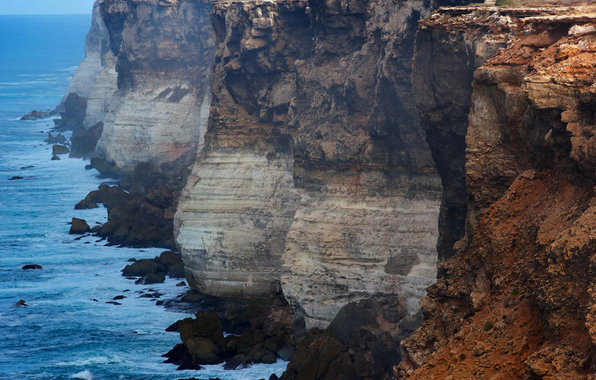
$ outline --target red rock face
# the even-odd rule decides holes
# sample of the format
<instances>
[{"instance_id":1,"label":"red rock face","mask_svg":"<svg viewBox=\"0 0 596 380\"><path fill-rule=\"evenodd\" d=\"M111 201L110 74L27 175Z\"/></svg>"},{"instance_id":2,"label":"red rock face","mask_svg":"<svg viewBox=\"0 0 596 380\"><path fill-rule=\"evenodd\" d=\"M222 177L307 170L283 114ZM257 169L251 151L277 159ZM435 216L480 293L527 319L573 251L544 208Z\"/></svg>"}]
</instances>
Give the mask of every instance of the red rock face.
<instances>
[{"instance_id":1,"label":"red rock face","mask_svg":"<svg viewBox=\"0 0 596 380\"><path fill-rule=\"evenodd\" d=\"M470 202L467 217L467 239L456 243L454 257L441 265L446 276L429 289L429 295L421 302L427 319L422 327L403 343L407 357L396 371L402 378L417 379L593 379L596 371L593 279L595 267L595 212L592 131L596 122L592 109L596 101L593 88L596 57L594 29L582 24L593 9L551 10L557 15L533 14L534 9L504 11L493 19L494 25L481 23L487 32L478 38L486 40L505 32L509 37L508 46L475 71L469 122L466 139L466 178ZM483 15L448 16L439 23L444 30L468 24L468 31L478 30ZM506 30L500 22L510 25Z\"/></svg>"}]
</instances>

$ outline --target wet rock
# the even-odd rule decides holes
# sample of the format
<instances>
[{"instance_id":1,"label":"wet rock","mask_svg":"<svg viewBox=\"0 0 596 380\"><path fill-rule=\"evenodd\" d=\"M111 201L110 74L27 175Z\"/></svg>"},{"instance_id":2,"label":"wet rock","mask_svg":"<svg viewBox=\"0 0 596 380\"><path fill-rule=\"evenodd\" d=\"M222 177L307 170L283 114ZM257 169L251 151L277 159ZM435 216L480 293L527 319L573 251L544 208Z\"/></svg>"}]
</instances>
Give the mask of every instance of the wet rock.
<instances>
[{"instance_id":1,"label":"wet rock","mask_svg":"<svg viewBox=\"0 0 596 380\"><path fill-rule=\"evenodd\" d=\"M102 134L103 130L103 122L99 122L93 126L86 129L83 125L73 131L73 134L71 138L71 150L74 157L81 158L87 158L94 152L98 141Z\"/></svg>"},{"instance_id":2,"label":"wet rock","mask_svg":"<svg viewBox=\"0 0 596 380\"><path fill-rule=\"evenodd\" d=\"M70 152L69 148L63 145L53 145L52 147L52 151L53 155L60 155L69 154Z\"/></svg>"},{"instance_id":3,"label":"wet rock","mask_svg":"<svg viewBox=\"0 0 596 380\"><path fill-rule=\"evenodd\" d=\"M183 281L176 284L177 287L183 287L188 285Z\"/></svg>"},{"instance_id":4,"label":"wet rock","mask_svg":"<svg viewBox=\"0 0 596 380\"><path fill-rule=\"evenodd\" d=\"M57 136L53 136L49 131L48 134L48 138L45 140L43 140L49 143L47 144L61 144L63 145L67 143L67 139L60 133L59 132Z\"/></svg>"},{"instance_id":5,"label":"wet rock","mask_svg":"<svg viewBox=\"0 0 596 380\"><path fill-rule=\"evenodd\" d=\"M15 176L7 180L9 181L20 180L25 178L19 176Z\"/></svg>"},{"instance_id":6,"label":"wet rock","mask_svg":"<svg viewBox=\"0 0 596 380\"><path fill-rule=\"evenodd\" d=\"M14 305L19 306L29 306L25 300L20 300Z\"/></svg>"},{"instance_id":7,"label":"wet rock","mask_svg":"<svg viewBox=\"0 0 596 380\"><path fill-rule=\"evenodd\" d=\"M127 298L123 295L117 295L119 296L115 296L113 299L114 301L121 300Z\"/></svg>"},{"instance_id":8,"label":"wet rock","mask_svg":"<svg viewBox=\"0 0 596 380\"><path fill-rule=\"evenodd\" d=\"M90 227L85 220L76 218L72 218L72 224L70 230L70 234L84 234L90 231L91 229Z\"/></svg>"},{"instance_id":9,"label":"wet rock","mask_svg":"<svg viewBox=\"0 0 596 380\"><path fill-rule=\"evenodd\" d=\"M33 110L29 113L21 117L20 120L25 121L34 120L38 120L48 118L53 116L56 115L56 111L41 111Z\"/></svg>"},{"instance_id":10,"label":"wet rock","mask_svg":"<svg viewBox=\"0 0 596 380\"><path fill-rule=\"evenodd\" d=\"M109 301L105 303L107 304L118 305L122 305L121 303L113 301Z\"/></svg>"},{"instance_id":11,"label":"wet rock","mask_svg":"<svg viewBox=\"0 0 596 380\"><path fill-rule=\"evenodd\" d=\"M53 155L51 158L52 161L55 161L60 160L60 157L57 155Z\"/></svg>"},{"instance_id":12,"label":"wet rock","mask_svg":"<svg viewBox=\"0 0 596 380\"><path fill-rule=\"evenodd\" d=\"M99 208L99 206L94 202L90 202L84 199L75 205L75 210L92 209Z\"/></svg>"},{"instance_id":13,"label":"wet rock","mask_svg":"<svg viewBox=\"0 0 596 380\"><path fill-rule=\"evenodd\" d=\"M112 208L128 201L132 196L124 190L120 188L115 186L101 185L98 190L93 191L88 194L84 200L89 203L102 203L109 210Z\"/></svg>"},{"instance_id":14,"label":"wet rock","mask_svg":"<svg viewBox=\"0 0 596 380\"><path fill-rule=\"evenodd\" d=\"M164 273L152 273L139 280L138 280L134 283L141 284L147 284L145 285L159 283L164 283L166 278Z\"/></svg>"},{"instance_id":15,"label":"wet rock","mask_svg":"<svg viewBox=\"0 0 596 380\"><path fill-rule=\"evenodd\" d=\"M34 166L25 166L23 167L19 168L22 170L24 170L34 168Z\"/></svg>"},{"instance_id":16,"label":"wet rock","mask_svg":"<svg viewBox=\"0 0 596 380\"><path fill-rule=\"evenodd\" d=\"M182 321L180 320L178 321L177 321L171 325L167 327L165 331L168 332L179 332L179 326Z\"/></svg>"},{"instance_id":17,"label":"wet rock","mask_svg":"<svg viewBox=\"0 0 596 380\"><path fill-rule=\"evenodd\" d=\"M23 270L39 270L44 268L40 265L36 264L28 264L22 267Z\"/></svg>"},{"instance_id":18,"label":"wet rock","mask_svg":"<svg viewBox=\"0 0 596 380\"><path fill-rule=\"evenodd\" d=\"M61 119L54 120L57 130L73 130L82 125L86 115L87 100L76 93L71 92L62 103L64 111L60 113Z\"/></svg>"},{"instance_id":19,"label":"wet rock","mask_svg":"<svg viewBox=\"0 0 596 380\"><path fill-rule=\"evenodd\" d=\"M405 315L405 309L396 297L375 296L358 302L350 303L343 307L325 331L312 329L298 345L286 370L280 379L286 380L305 379L388 379L393 377L393 369L400 361L400 353L398 343L403 332L399 322ZM391 311L396 308L401 312L396 324L385 317Z\"/></svg>"}]
</instances>

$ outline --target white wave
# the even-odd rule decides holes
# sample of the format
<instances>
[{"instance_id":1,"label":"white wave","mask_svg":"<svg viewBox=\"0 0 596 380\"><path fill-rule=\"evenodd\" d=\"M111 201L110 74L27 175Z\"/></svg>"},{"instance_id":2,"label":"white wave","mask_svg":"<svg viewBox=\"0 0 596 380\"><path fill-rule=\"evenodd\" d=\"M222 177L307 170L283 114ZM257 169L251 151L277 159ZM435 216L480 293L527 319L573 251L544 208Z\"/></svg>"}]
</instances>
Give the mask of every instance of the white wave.
<instances>
[{"instance_id":1,"label":"white wave","mask_svg":"<svg viewBox=\"0 0 596 380\"><path fill-rule=\"evenodd\" d=\"M54 364L57 366L88 366L102 364L117 364L125 362L117 356L110 357L104 356L99 356L95 357L84 359L67 362L61 362Z\"/></svg>"},{"instance_id":2,"label":"white wave","mask_svg":"<svg viewBox=\"0 0 596 380\"><path fill-rule=\"evenodd\" d=\"M64 69L56 69L56 71L67 71L65 72L72 71L76 71L78 68L78 66L71 66L71 67Z\"/></svg>"},{"instance_id":3,"label":"white wave","mask_svg":"<svg viewBox=\"0 0 596 380\"><path fill-rule=\"evenodd\" d=\"M34 81L14 82L0 82L0 85L11 86L31 85L44 84L48 84L46 83L53 81L51 80L53 79L50 78L46 79L42 79Z\"/></svg>"},{"instance_id":4,"label":"white wave","mask_svg":"<svg viewBox=\"0 0 596 380\"><path fill-rule=\"evenodd\" d=\"M93 376L91 372L87 370L80 372L71 376L70 378L73 379L92 380L93 380Z\"/></svg>"}]
</instances>

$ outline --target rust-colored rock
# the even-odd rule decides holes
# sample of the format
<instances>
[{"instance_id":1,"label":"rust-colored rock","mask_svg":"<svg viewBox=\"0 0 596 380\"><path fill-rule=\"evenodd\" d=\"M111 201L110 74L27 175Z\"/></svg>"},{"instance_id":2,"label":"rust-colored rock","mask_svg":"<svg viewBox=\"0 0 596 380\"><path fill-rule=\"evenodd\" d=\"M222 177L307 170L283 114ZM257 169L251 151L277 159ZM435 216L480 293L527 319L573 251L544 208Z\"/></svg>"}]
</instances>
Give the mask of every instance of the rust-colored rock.
<instances>
[{"instance_id":1,"label":"rust-colored rock","mask_svg":"<svg viewBox=\"0 0 596 380\"><path fill-rule=\"evenodd\" d=\"M466 239L454 245L455 256L440 266L444 277L429 289L429 294L421 303L426 319L421 328L402 343L406 358L394 371L403 379L593 379L596 372L595 340L596 324L593 289L596 212L593 130L596 122L592 109L596 103L596 92L592 91L596 61L595 32L583 24L596 19L594 8L585 7L576 9L503 9L489 20L484 12L458 14L456 9L447 11L422 26L451 34L455 25L460 34L481 29L485 32L473 35L477 39L489 39L506 28L497 22L507 20L507 46L475 71L469 121L466 138L466 175L469 198Z\"/></svg>"}]
</instances>

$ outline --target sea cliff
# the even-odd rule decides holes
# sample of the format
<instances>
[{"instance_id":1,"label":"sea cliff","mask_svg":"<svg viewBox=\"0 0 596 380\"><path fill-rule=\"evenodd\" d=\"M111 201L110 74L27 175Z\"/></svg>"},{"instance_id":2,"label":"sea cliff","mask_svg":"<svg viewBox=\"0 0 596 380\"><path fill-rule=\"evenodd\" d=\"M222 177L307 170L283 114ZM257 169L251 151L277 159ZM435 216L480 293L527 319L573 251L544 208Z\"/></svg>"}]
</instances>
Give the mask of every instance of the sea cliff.
<instances>
[{"instance_id":1,"label":"sea cliff","mask_svg":"<svg viewBox=\"0 0 596 380\"><path fill-rule=\"evenodd\" d=\"M592 251L593 195L594 53L596 10L588 6L465 6L435 9L443 5L462 5L456 1L249 1L101 0L99 4L111 50L100 49L102 69L90 58L96 80L92 92L78 94L88 102L85 126L97 120L105 123L92 163L103 174L126 175L119 185L130 190L132 198L110 210L110 222L99 232L115 241L149 245L166 238L181 251L189 284L204 296L258 302L273 298L285 315L291 309L294 327L283 326L284 335L297 349L284 378L419 378L556 379L593 377L595 370ZM186 353L198 360L193 331L184 334ZM274 348L269 356L288 357ZM424 316L423 325L406 339Z\"/></svg>"},{"instance_id":2,"label":"sea cliff","mask_svg":"<svg viewBox=\"0 0 596 380\"><path fill-rule=\"evenodd\" d=\"M440 266L444 277L429 289L429 295L421 302L426 319L422 327L402 343L406 355L399 371L403 378L415 379L479 377L489 379L592 379L595 373L592 281L593 273L592 233L594 177L591 162L594 92L594 9L590 7L510 7L506 8L463 8L445 9L421 23L416 60L432 55L444 62L456 56L463 63L456 66L415 62L414 81L424 83L427 76L443 79L436 88L418 99L424 122L451 137L439 149L449 150L461 145L461 136L465 134L465 175L468 197L465 236L454 245L455 255ZM433 111L433 101L446 88L465 95L450 107L440 106ZM451 125L436 123L436 110L445 119L460 117L469 106L469 122ZM468 76L473 72L473 83L448 79ZM453 197L452 208L464 211L460 203ZM461 165L456 172L463 179ZM462 162L463 153L460 149L458 162Z\"/></svg>"}]
</instances>

